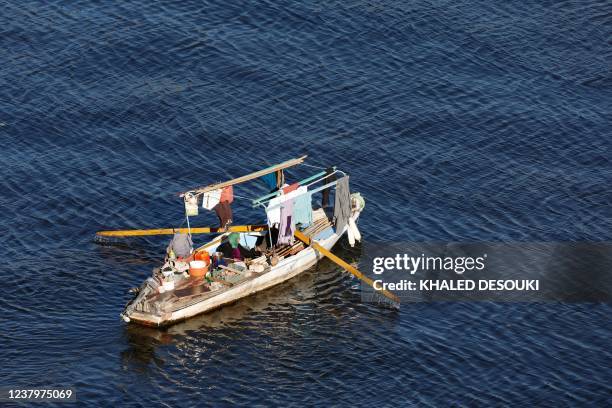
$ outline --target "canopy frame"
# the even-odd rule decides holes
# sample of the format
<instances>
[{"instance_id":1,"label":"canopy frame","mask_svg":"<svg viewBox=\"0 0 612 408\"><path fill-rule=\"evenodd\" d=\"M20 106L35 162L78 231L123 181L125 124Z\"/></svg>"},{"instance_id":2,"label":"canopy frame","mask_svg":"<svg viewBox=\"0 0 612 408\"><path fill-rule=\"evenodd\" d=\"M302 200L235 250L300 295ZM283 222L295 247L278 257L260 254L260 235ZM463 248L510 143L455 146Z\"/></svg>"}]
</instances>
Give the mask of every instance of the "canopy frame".
<instances>
[{"instance_id":1,"label":"canopy frame","mask_svg":"<svg viewBox=\"0 0 612 408\"><path fill-rule=\"evenodd\" d=\"M339 173L343 176L347 175L342 171L337 169L335 165L334 167L333 165L331 174L325 171L317 173L305 179L298 181L298 185L302 186L306 185L309 186L318 182L323 181L332 174ZM254 208L265 203L268 202L282 193L282 189L269 193L251 201ZM315 190L308 190L312 194L321 190L324 188L319 188ZM332 183L326 187L328 187L335 185Z\"/></svg>"},{"instance_id":2,"label":"canopy frame","mask_svg":"<svg viewBox=\"0 0 612 408\"><path fill-rule=\"evenodd\" d=\"M180 193L181 198L186 194L189 193L196 195L200 195L208 192L237 184L252 180L266 175L272 173L303 163L308 156L305 155L298 158L292 159L276 165L251 173L244 176L229 180L224 182L220 182L201 187Z\"/></svg>"}]
</instances>

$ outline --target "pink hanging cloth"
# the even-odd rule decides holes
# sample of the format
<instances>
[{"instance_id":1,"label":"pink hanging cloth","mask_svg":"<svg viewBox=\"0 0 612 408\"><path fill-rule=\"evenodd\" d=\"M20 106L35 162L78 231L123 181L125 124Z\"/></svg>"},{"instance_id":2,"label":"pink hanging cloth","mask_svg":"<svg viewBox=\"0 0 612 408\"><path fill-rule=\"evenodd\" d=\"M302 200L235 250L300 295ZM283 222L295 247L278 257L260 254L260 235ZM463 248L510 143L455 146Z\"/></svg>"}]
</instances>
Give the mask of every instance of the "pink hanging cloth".
<instances>
[{"instance_id":1,"label":"pink hanging cloth","mask_svg":"<svg viewBox=\"0 0 612 408\"><path fill-rule=\"evenodd\" d=\"M231 203L233 202L233 186L228 186L223 188L221 194L220 198L220 202L224 202Z\"/></svg>"}]
</instances>

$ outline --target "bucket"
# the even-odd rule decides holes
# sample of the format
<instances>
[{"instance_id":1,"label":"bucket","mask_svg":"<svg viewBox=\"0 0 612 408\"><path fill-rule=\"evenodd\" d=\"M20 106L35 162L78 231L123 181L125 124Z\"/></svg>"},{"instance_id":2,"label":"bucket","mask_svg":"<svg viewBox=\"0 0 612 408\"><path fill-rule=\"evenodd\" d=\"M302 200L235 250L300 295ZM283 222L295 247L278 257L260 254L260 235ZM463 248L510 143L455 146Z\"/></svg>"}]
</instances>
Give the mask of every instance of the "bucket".
<instances>
[{"instance_id":1,"label":"bucket","mask_svg":"<svg viewBox=\"0 0 612 408\"><path fill-rule=\"evenodd\" d=\"M190 266L189 271L190 276L195 278L199 277L203 277L207 272L208 268L208 266L205 261L199 260L195 260L190 262Z\"/></svg>"}]
</instances>

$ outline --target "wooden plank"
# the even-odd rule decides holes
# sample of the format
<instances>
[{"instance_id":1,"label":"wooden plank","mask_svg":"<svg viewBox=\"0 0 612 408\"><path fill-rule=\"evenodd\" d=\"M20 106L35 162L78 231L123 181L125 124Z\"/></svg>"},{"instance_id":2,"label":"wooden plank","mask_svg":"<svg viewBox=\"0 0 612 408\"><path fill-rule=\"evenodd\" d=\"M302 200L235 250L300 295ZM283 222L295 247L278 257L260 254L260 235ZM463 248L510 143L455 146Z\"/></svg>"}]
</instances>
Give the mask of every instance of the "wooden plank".
<instances>
[{"instance_id":1,"label":"wooden plank","mask_svg":"<svg viewBox=\"0 0 612 408\"><path fill-rule=\"evenodd\" d=\"M318 220L313 224L301 232L309 237L312 237L332 226L327 218ZM282 249L276 254L279 256L284 256L295 253L299 249L299 245L302 245L303 250L303 242L299 241L290 246Z\"/></svg>"},{"instance_id":2,"label":"wooden plank","mask_svg":"<svg viewBox=\"0 0 612 408\"><path fill-rule=\"evenodd\" d=\"M116 237L139 236L160 235L172 235L176 233L189 233L189 228L167 228L165 229L126 230L99 231L95 234L99 236ZM250 232L263 231L268 229L268 225L246 225L242 226L231 226L227 228L207 227L197 227L191 228L191 234L208 233L237 232Z\"/></svg>"},{"instance_id":3,"label":"wooden plank","mask_svg":"<svg viewBox=\"0 0 612 408\"><path fill-rule=\"evenodd\" d=\"M179 194L182 196L187 193L201 194L206 192L241 183L264 176L265 175L281 170L300 164L307 158L307 154L303 156L295 159L289 160L274 166L269 167L265 169L254 172L250 174L227 181L212 184L207 186L201 187L181 193Z\"/></svg>"},{"instance_id":4,"label":"wooden plank","mask_svg":"<svg viewBox=\"0 0 612 408\"><path fill-rule=\"evenodd\" d=\"M219 268L226 270L238 275L241 275L243 271L238 270L228 266L223 265L219 265Z\"/></svg>"},{"instance_id":5,"label":"wooden plank","mask_svg":"<svg viewBox=\"0 0 612 408\"><path fill-rule=\"evenodd\" d=\"M217 282L229 287L233 287L234 285L233 283L226 281L222 279L210 276L208 276L208 279L213 280L211 281Z\"/></svg>"}]
</instances>

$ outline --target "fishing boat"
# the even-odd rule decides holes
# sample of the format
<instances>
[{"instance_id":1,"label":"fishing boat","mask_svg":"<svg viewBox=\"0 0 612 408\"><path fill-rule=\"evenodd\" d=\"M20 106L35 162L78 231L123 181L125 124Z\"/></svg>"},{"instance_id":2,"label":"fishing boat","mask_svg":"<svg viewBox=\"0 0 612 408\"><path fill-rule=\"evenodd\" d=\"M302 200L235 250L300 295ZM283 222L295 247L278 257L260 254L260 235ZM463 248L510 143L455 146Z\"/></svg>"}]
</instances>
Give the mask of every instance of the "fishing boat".
<instances>
[{"instance_id":1,"label":"fishing boat","mask_svg":"<svg viewBox=\"0 0 612 408\"><path fill-rule=\"evenodd\" d=\"M157 327L167 326L204 313L210 312L287 281L312 267L324 256L329 258L366 283L371 285L372 281L352 266L331 253L332 248L346 233L352 246L361 237L356 223L366 203L360 194L349 190L349 176L333 166L292 184L285 183L285 169L304 163L306 155L229 181L217 183L180 193L186 214L187 228L143 230L99 231L98 236L133 236L163 234L174 234L171 243L168 247L161 267L154 269L152 274L140 287L133 290L134 296L120 315L125 322ZM272 191L264 196L251 200L251 205L266 210L266 224L236 226L231 223L231 203L234 185L261 178ZM204 208L214 210L220 219L220 227L191 227L190 218L197 214L200 205ZM213 238L199 246L193 246L192 235L203 233L216 234ZM399 304L399 300L391 293L382 290L384 296Z\"/></svg>"}]
</instances>

